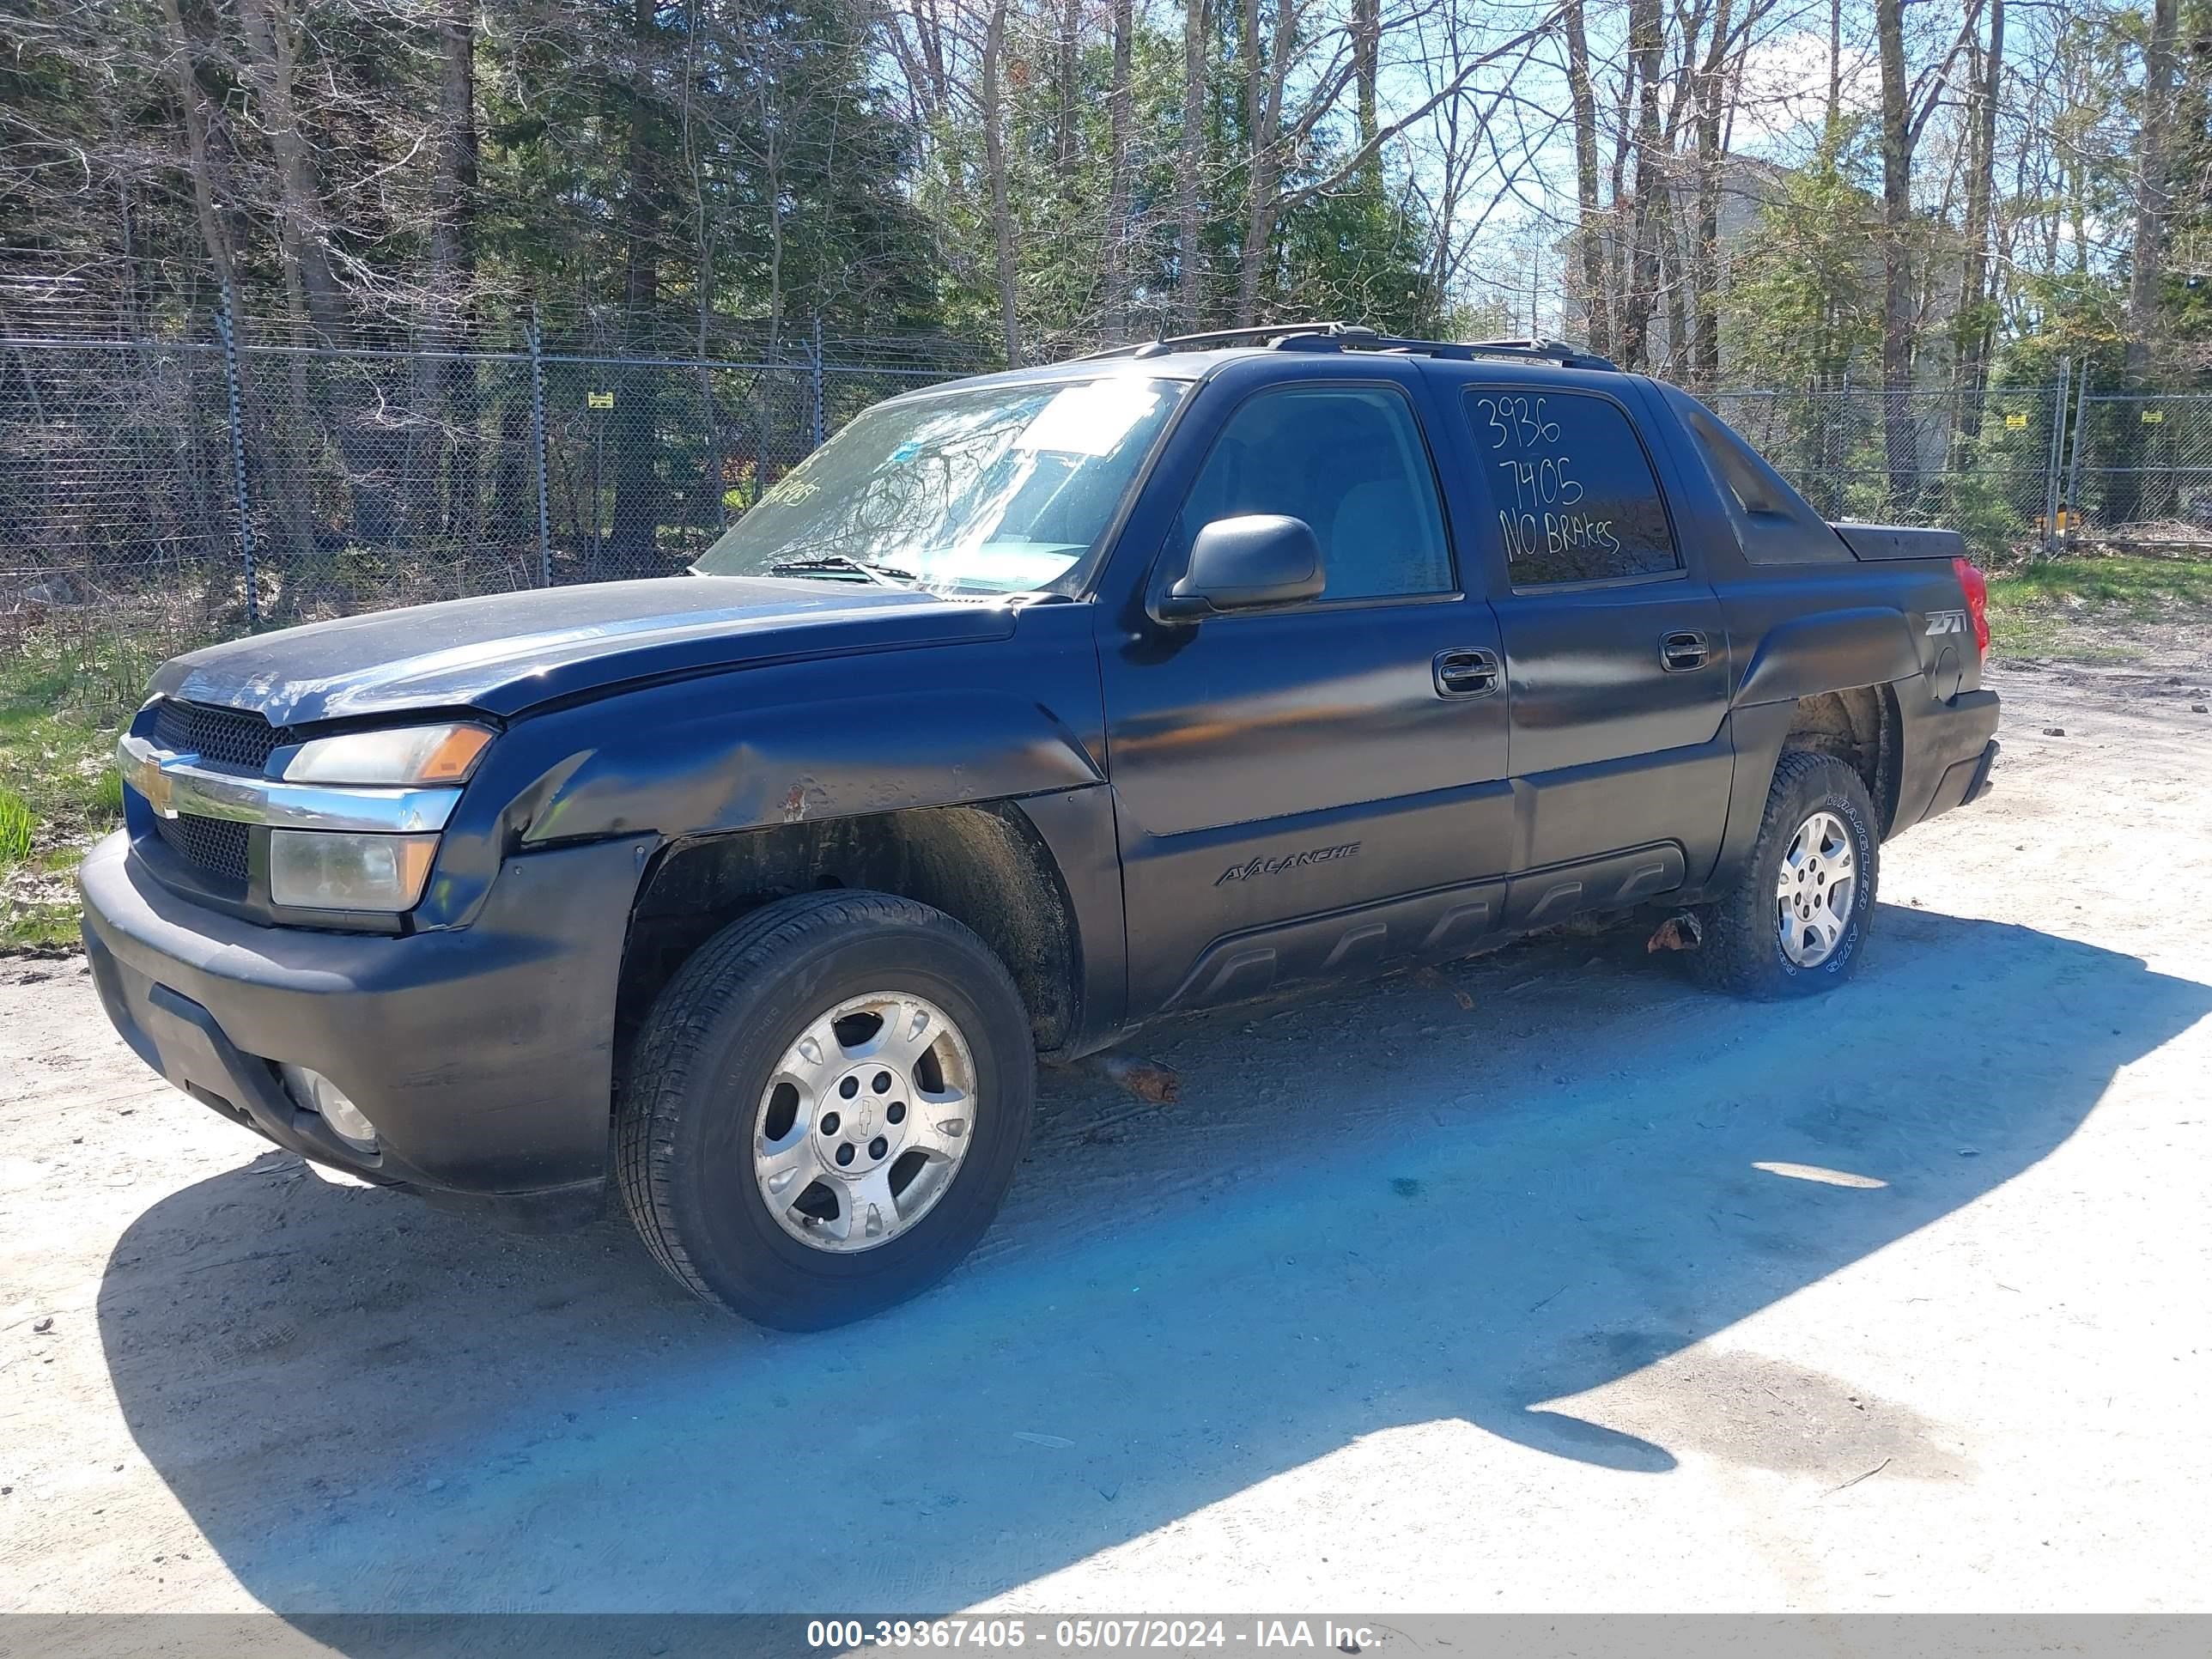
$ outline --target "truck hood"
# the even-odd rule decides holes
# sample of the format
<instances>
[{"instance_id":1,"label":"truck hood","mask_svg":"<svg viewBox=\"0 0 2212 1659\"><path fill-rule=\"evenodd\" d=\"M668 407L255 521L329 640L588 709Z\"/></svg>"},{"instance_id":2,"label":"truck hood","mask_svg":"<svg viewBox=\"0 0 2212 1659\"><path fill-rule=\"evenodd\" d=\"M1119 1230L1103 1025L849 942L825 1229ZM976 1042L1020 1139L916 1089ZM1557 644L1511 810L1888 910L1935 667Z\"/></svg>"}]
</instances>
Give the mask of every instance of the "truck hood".
<instances>
[{"instance_id":1,"label":"truck hood","mask_svg":"<svg viewBox=\"0 0 2212 1659\"><path fill-rule=\"evenodd\" d=\"M1006 605L953 601L888 586L777 579L684 576L523 591L343 618L246 637L176 657L155 673L152 690L183 700L256 710L278 726L421 708L474 708L501 715L623 684L804 657L961 642L1010 635L1014 614Z\"/></svg>"}]
</instances>

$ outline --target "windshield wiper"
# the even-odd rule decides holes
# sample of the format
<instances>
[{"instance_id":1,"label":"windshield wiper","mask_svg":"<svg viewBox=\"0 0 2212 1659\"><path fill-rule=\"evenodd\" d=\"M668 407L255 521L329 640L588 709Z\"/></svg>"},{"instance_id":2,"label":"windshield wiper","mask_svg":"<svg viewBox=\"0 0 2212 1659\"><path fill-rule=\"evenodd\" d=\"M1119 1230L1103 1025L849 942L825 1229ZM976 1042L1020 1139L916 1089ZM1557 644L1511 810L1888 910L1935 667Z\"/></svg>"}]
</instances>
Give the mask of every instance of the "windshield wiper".
<instances>
[{"instance_id":1,"label":"windshield wiper","mask_svg":"<svg viewBox=\"0 0 2212 1659\"><path fill-rule=\"evenodd\" d=\"M902 587L918 580L912 572L891 565L859 559L841 553L780 560L766 567L769 575L801 575L849 572L881 585Z\"/></svg>"}]
</instances>

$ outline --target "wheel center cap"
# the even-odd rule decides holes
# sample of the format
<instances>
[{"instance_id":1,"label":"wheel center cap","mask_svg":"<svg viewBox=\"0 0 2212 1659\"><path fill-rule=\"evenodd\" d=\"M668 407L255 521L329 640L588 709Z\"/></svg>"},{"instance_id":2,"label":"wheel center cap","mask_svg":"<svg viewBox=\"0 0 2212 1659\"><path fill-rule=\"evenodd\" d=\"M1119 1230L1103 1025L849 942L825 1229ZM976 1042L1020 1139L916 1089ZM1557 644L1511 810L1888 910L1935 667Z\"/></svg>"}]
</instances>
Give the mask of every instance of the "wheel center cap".
<instances>
[{"instance_id":1,"label":"wheel center cap","mask_svg":"<svg viewBox=\"0 0 2212 1659\"><path fill-rule=\"evenodd\" d=\"M846 1182L854 1182L902 1151L904 1142L903 1107L895 1121L892 1104L902 1102L907 1091L898 1077L877 1061L848 1073L829 1091L815 1146L824 1172Z\"/></svg>"}]
</instances>

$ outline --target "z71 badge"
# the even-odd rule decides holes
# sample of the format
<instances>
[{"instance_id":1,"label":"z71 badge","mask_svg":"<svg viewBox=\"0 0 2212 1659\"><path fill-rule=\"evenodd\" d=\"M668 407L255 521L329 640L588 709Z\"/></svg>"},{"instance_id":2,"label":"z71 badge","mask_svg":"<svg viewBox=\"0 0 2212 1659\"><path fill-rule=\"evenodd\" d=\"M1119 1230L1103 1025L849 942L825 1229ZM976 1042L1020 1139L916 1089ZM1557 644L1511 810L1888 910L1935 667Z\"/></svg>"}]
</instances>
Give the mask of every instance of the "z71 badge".
<instances>
[{"instance_id":1,"label":"z71 badge","mask_svg":"<svg viewBox=\"0 0 2212 1659\"><path fill-rule=\"evenodd\" d=\"M1942 610L1927 612L1926 634L1930 636L1966 633L1966 612L1961 610Z\"/></svg>"}]
</instances>

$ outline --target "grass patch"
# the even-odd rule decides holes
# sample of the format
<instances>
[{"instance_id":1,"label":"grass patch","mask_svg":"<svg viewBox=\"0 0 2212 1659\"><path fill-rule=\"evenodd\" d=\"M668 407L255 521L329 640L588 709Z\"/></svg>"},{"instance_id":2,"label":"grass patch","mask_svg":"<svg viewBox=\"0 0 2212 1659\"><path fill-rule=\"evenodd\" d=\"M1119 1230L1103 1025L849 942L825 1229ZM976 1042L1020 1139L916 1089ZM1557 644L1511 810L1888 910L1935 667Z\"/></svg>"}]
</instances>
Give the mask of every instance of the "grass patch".
<instances>
[{"instance_id":1,"label":"grass patch","mask_svg":"<svg viewBox=\"0 0 2212 1659\"><path fill-rule=\"evenodd\" d=\"M46 902L9 902L4 915L0 917L0 954L43 954L75 949L80 945L79 907L73 896L66 900Z\"/></svg>"},{"instance_id":2,"label":"grass patch","mask_svg":"<svg viewBox=\"0 0 2212 1659\"><path fill-rule=\"evenodd\" d=\"M1989 612L1995 655L2095 662L2124 662L2142 653L2113 635L2116 627L2149 622L2212 622L2212 562L2191 559L2088 555L2029 562L1991 571L1989 584Z\"/></svg>"},{"instance_id":3,"label":"grass patch","mask_svg":"<svg viewBox=\"0 0 2212 1659\"><path fill-rule=\"evenodd\" d=\"M0 869L29 860L33 851L36 819L27 802L15 791L0 787Z\"/></svg>"},{"instance_id":4,"label":"grass patch","mask_svg":"<svg viewBox=\"0 0 2212 1659\"><path fill-rule=\"evenodd\" d=\"M27 641L0 662L0 951L52 949L74 943L78 926L73 872L86 847L121 821L123 785L112 761L116 737L140 702L152 670L165 653L131 641L55 638Z\"/></svg>"}]
</instances>

